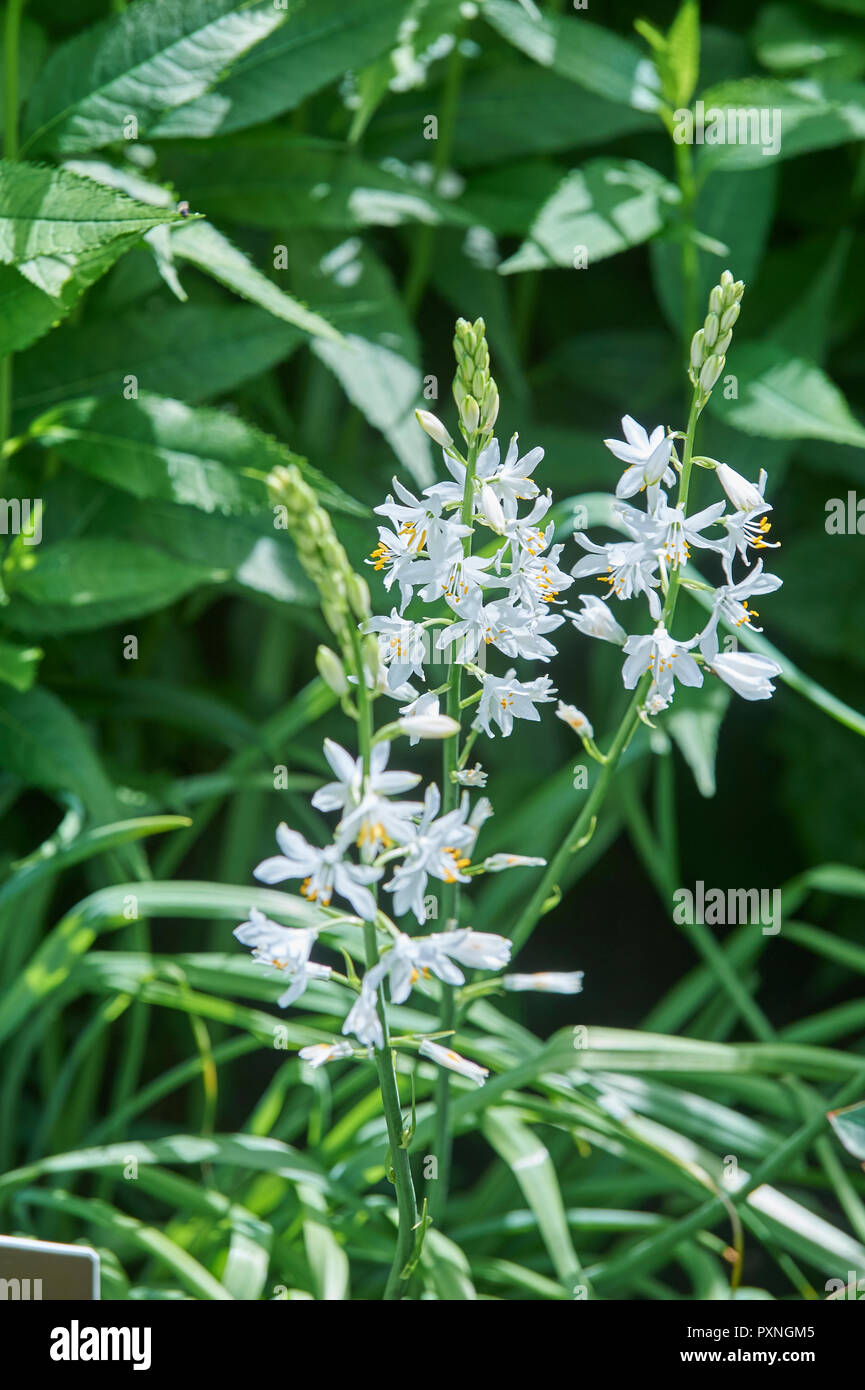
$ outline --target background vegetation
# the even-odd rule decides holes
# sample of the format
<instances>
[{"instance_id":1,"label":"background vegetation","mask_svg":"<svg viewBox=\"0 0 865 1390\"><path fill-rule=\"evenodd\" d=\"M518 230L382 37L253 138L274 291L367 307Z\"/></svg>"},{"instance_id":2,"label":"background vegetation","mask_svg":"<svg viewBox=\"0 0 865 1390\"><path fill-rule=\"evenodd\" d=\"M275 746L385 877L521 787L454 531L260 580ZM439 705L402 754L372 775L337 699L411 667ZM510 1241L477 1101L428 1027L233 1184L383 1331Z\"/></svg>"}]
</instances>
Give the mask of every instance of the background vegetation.
<instances>
[{"instance_id":1,"label":"background vegetation","mask_svg":"<svg viewBox=\"0 0 865 1390\"><path fill-rule=\"evenodd\" d=\"M703 6L660 4L521 5L514 0L288 0L284 7L213 0L33 0L6 6L0 218L0 388L4 498L41 499L41 543L6 537L0 617L0 801L4 879L0 892L0 1220L7 1231L90 1241L103 1251L105 1297L377 1297L392 1247L391 1199L371 1068L310 1073L292 1058L297 1045L331 1035L337 1010L327 984L313 987L286 1020L288 1054L267 1047L278 984L248 968L229 935L249 907L251 874L280 818L314 832L305 798L322 779L321 739L348 727L316 674L317 602L284 533L275 532L263 477L276 462L300 459L358 568L375 542L372 513L394 473L424 486L437 463L412 414L422 404L448 418L453 318L484 315L503 401L500 432L546 448L542 479L558 497L564 536L576 500L603 521L615 466L601 443L627 411L648 425L684 426L683 343L723 266L748 283L730 362L739 396L714 395L699 447L751 477L768 469L780 575L766 636L783 655L785 680L766 704L684 703L635 743L614 801L519 967L586 970L582 997L476 1006L461 1041L499 1075L481 1091L459 1091L454 1197L443 1226L428 1233L416 1281L430 1296L565 1299L587 1286L598 1296L664 1298L824 1297L826 1280L865 1270L865 1181L825 1123L827 1108L865 1096L862 735L863 539L826 531L827 501L856 491L863 476L865 49L862 0ZM575 814L573 734L547 718L517 759L502 740L489 748L495 844L548 853ZM671 923L672 889L694 884L784 889L783 932L683 930ZM781 147L675 147L658 108L711 103L782 111ZM572 632L554 674L563 697L588 711L601 738L625 702L617 663ZM508 933L515 889L496 879L478 897L474 926ZM415 1154L423 1156L430 1079L420 1073ZM733 1160L759 1193L723 1185ZM591 1025L575 1071L572 1025Z\"/></svg>"}]
</instances>

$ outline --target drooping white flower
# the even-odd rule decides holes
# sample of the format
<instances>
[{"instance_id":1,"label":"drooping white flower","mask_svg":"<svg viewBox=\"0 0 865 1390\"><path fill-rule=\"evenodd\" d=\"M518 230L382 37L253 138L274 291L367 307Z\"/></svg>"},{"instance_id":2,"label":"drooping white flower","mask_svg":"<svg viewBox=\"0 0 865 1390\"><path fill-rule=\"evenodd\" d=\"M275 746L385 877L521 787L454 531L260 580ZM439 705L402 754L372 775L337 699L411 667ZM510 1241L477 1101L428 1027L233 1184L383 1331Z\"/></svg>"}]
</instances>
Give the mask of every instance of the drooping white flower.
<instances>
[{"instance_id":1,"label":"drooping white flower","mask_svg":"<svg viewBox=\"0 0 865 1390\"><path fill-rule=\"evenodd\" d=\"M491 725L495 721L504 736L511 734L515 718L537 722L541 719L535 705L552 701L556 693L551 679L545 675L528 682L522 682L516 678L516 669L512 668L501 677L489 674L482 676L482 694L474 726L481 729L489 738L495 737Z\"/></svg>"},{"instance_id":2,"label":"drooping white flower","mask_svg":"<svg viewBox=\"0 0 865 1390\"><path fill-rule=\"evenodd\" d=\"M504 852L500 852L489 857L483 861L483 867L486 872L498 873L512 868L525 867L540 867L545 866L547 861L543 858L535 856L529 856Z\"/></svg>"},{"instance_id":3,"label":"drooping white flower","mask_svg":"<svg viewBox=\"0 0 865 1390\"><path fill-rule=\"evenodd\" d=\"M675 679L684 685L700 687L703 682L702 672L688 649L696 643L696 637L685 643L676 642L669 634L663 622L659 622L651 635L630 636L623 647L627 657L623 669L623 682L627 689L634 689L646 671L651 671L659 694L665 700L672 699Z\"/></svg>"},{"instance_id":4,"label":"drooping white flower","mask_svg":"<svg viewBox=\"0 0 865 1390\"><path fill-rule=\"evenodd\" d=\"M455 1072L482 1085L489 1074L489 1070L463 1057L451 1049L442 1046L426 1038L420 1045L418 1050L420 1055L427 1057L438 1065Z\"/></svg>"},{"instance_id":5,"label":"drooping white flower","mask_svg":"<svg viewBox=\"0 0 865 1390\"><path fill-rule=\"evenodd\" d=\"M767 472L762 468L756 486L735 470L723 463L719 463L715 470L719 481L731 503L739 511L748 513L764 507L763 495L767 479Z\"/></svg>"},{"instance_id":6,"label":"drooping white flower","mask_svg":"<svg viewBox=\"0 0 865 1390\"><path fill-rule=\"evenodd\" d=\"M775 691L771 681L781 674L782 669L779 664L770 658L754 653L732 652L720 652L716 628L707 628L702 635L700 645L706 668L722 680L744 699L751 701L770 698Z\"/></svg>"},{"instance_id":7,"label":"drooping white flower","mask_svg":"<svg viewBox=\"0 0 865 1390\"><path fill-rule=\"evenodd\" d=\"M779 577L762 573L763 560L758 560L752 570L738 583L719 586L714 590L712 612L707 626L716 628L722 617L733 627L750 626L756 631L762 631L751 621L759 615L759 611L749 608L749 599L758 595L773 592L783 585Z\"/></svg>"},{"instance_id":8,"label":"drooping white flower","mask_svg":"<svg viewBox=\"0 0 865 1390\"><path fill-rule=\"evenodd\" d=\"M560 700L555 714L581 737L594 738L593 726L583 712L573 705L564 703Z\"/></svg>"},{"instance_id":9,"label":"drooping white flower","mask_svg":"<svg viewBox=\"0 0 865 1390\"><path fill-rule=\"evenodd\" d=\"M415 741L419 739L440 740L450 738L459 733L461 727L458 721L447 715L436 712L426 713L416 713L402 716L399 722L402 732Z\"/></svg>"},{"instance_id":10,"label":"drooping white flower","mask_svg":"<svg viewBox=\"0 0 865 1390\"><path fill-rule=\"evenodd\" d=\"M416 676L422 683L425 679L424 664L426 653L426 631L422 624L405 619L394 607L389 617L375 616L366 621L362 630L366 633L377 633L380 639L379 648L381 661L387 668L387 684L392 691L396 691Z\"/></svg>"},{"instance_id":11,"label":"drooping white flower","mask_svg":"<svg viewBox=\"0 0 865 1390\"><path fill-rule=\"evenodd\" d=\"M529 991L545 992L561 994L575 994L581 992L583 988L584 972L546 972L523 974L515 973L502 976L502 984L506 990L518 992Z\"/></svg>"},{"instance_id":12,"label":"drooping white flower","mask_svg":"<svg viewBox=\"0 0 865 1390\"><path fill-rule=\"evenodd\" d=\"M412 689L413 699L400 707L400 712L403 717L418 717L431 718L438 717L440 712L440 705L438 696L432 692L425 692L417 697ZM415 746L420 740L421 736L418 732L409 733L409 739L410 746Z\"/></svg>"},{"instance_id":13,"label":"drooping white flower","mask_svg":"<svg viewBox=\"0 0 865 1390\"><path fill-rule=\"evenodd\" d=\"M614 456L628 465L616 488L616 496L629 497L647 487L655 487L662 482L669 487L676 477L670 465L674 441L667 437L663 426L657 426L650 434L631 417L627 415L621 421L626 441L608 439L603 442Z\"/></svg>"},{"instance_id":14,"label":"drooping white flower","mask_svg":"<svg viewBox=\"0 0 865 1390\"><path fill-rule=\"evenodd\" d=\"M298 1055L300 1059L306 1062L315 1069L332 1061L346 1058L351 1056L354 1050L352 1044L345 1042L335 1041L331 1043L321 1043L309 1045L300 1049Z\"/></svg>"},{"instance_id":15,"label":"drooping white flower","mask_svg":"<svg viewBox=\"0 0 865 1390\"><path fill-rule=\"evenodd\" d=\"M344 1022L341 1031L343 1035L354 1035L363 1046L370 1046L380 1049L384 1047L384 1034L378 1010L378 989L385 972L385 962L380 962L365 973L361 985L361 989Z\"/></svg>"},{"instance_id":16,"label":"drooping white flower","mask_svg":"<svg viewBox=\"0 0 865 1390\"><path fill-rule=\"evenodd\" d=\"M268 884L302 878L300 893L311 902L318 901L324 908L329 905L334 893L346 899L357 914L366 920L374 920L376 913L375 900L367 885L380 879L383 871L370 865L356 865L343 858L349 839L344 835L332 844L323 849L309 845L302 835L282 822L276 830L276 840L283 854L263 860L254 871L255 877Z\"/></svg>"},{"instance_id":17,"label":"drooping white flower","mask_svg":"<svg viewBox=\"0 0 865 1390\"><path fill-rule=\"evenodd\" d=\"M607 641L622 646L628 637L624 629L613 616L608 604L595 595L580 594L579 597L584 607L578 614L565 609L565 615L570 618L574 626L585 635Z\"/></svg>"},{"instance_id":18,"label":"drooping white flower","mask_svg":"<svg viewBox=\"0 0 865 1390\"><path fill-rule=\"evenodd\" d=\"M743 561L747 563L748 557L747 552L749 547L754 549L779 548L781 542L770 542L767 537L772 525L764 513L772 510L771 504L765 503L750 511L735 511L731 514L721 518L721 524L726 528L726 535L718 545L722 553L724 569L728 580L732 583L732 561L737 551Z\"/></svg>"},{"instance_id":19,"label":"drooping white flower","mask_svg":"<svg viewBox=\"0 0 865 1390\"><path fill-rule=\"evenodd\" d=\"M310 952L317 939L317 930L308 928L288 928L271 921L258 909L252 907L248 920L237 927L233 934L242 944L252 947L253 957L262 964L284 973L292 980L288 988L277 1000L278 1005L284 1008L295 1002L303 993L310 979L328 979L333 971L329 967L309 961Z\"/></svg>"},{"instance_id":20,"label":"drooping white flower","mask_svg":"<svg viewBox=\"0 0 865 1390\"><path fill-rule=\"evenodd\" d=\"M429 876L448 883L469 881L463 871L468 864L465 852L473 847L476 831L467 823L469 811L468 796L464 794L458 807L437 819L442 799L436 784L430 784L426 791L423 814L406 846L406 856L384 888L394 894L394 913L398 918L411 910L422 925L426 919L424 897Z\"/></svg>"}]
</instances>

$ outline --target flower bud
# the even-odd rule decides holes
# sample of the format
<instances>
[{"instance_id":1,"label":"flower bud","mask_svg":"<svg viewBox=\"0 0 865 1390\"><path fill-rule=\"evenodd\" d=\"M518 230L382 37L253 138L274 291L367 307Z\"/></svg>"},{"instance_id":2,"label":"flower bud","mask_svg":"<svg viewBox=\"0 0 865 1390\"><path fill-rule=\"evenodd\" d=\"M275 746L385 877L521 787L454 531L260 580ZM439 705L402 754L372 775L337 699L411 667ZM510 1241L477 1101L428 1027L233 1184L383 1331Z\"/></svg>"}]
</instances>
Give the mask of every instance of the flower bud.
<instances>
[{"instance_id":1,"label":"flower bud","mask_svg":"<svg viewBox=\"0 0 865 1390\"><path fill-rule=\"evenodd\" d=\"M721 316L720 325L721 332L724 333L733 328L741 312L741 305L737 302L729 306Z\"/></svg>"},{"instance_id":2,"label":"flower bud","mask_svg":"<svg viewBox=\"0 0 865 1390\"><path fill-rule=\"evenodd\" d=\"M342 662L335 652L326 646L321 645L317 648L315 660L317 669L323 681L336 695L341 697L348 693L349 686Z\"/></svg>"},{"instance_id":3,"label":"flower bud","mask_svg":"<svg viewBox=\"0 0 865 1390\"><path fill-rule=\"evenodd\" d=\"M726 268L721 275L719 283L722 290L725 290L734 284L731 272Z\"/></svg>"},{"instance_id":4,"label":"flower bud","mask_svg":"<svg viewBox=\"0 0 865 1390\"><path fill-rule=\"evenodd\" d=\"M484 484L481 489L480 500L480 506L485 520L496 533L502 535L505 529L506 519L501 504L493 489L488 484Z\"/></svg>"},{"instance_id":5,"label":"flower bud","mask_svg":"<svg viewBox=\"0 0 865 1390\"><path fill-rule=\"evenodd\" d=\"M443 448L452 447L453 439L444 425L433 413L423 410L416 410L415 414L419 425L432 440Z\"/></svg>"},{"instance_id":6,"label":"flower bud","mask_svg":"<svg viewBox=\"0 0 865 1390\"><path fill-rule=\"evenodd\" d=\"M369 589L364 577L350 571L346 579L346 592L348 601L355 616L360 623L371 617L371 606Z\"/></svg>"},{"instance_id":7,"label":"flower bud","mask_svg":"<svg viewBox=\"0 0 865 1390\"><path fill-rule=\"evenodd\" d=\"M704 329L699 329L694 335L692 339L690 353L690 360L693 371L698 372L701 368L706 356L705 350Z\"/></svg>"},{"instance_id":8,"label":"flower bud","mask_svg":"<svg viewBox=\"0 0 865 1390\"><path fill-rule=\"evenodd\" d=\"M714 351L715 355L721 356L725 355L732 341L732 331L728 331L720 337L714 346Z\"/></svg>"},{"instance_id":9,"label":"flower bud","mask_svg":"<svg viewBox=\"0 0 865 1390\"><path fill-rule=\"evenodd\" d=\"M724 305L724 298L722 289L718 286L714 286L710 293L709 300L709 311L718 314L722 312Z\"/></svg>"},{"instance_id":10,"label":"flower bud","mask_svg":"<svg viewBox=\"0 0 865 1390\"><path fill-rule=\"evenodd\" d=\"M480 418L480 412L478 404L473 396L467 394L460 408L461 419L466 433L471 436L477 432Z\"/></svg>"},{"instance_id":11,"label":"flower bud","mask_svg":"<svg viewBox=\"0 0 865 1390\"><path fill-rule=\"evenodd\" d=\"M728 465L719 462L716 467L717 477L730 501L736 510L746 512L762 508L764 504L762 488L765 484L765 473L761 473L761 486L755 485Z\"/></svg>"},{"instance_id":12,"label":"flower bud","mask_svg":"<svg viewBox=\"0 0 865 1390\"><path fill-rule=\"evenodd\" d=\"M460 732L460 725L458 721L446 715L440 714L419 715L405 715L398 721L401 732L415 738L441 740L452 737Z\"/></svg>"},{"instance_id":13,"label":"flower bud","mask_svg":"<svg viewBox=\"0 0 865 1390\"><path fill-rule=\"evenodd\" d=\"M720 320L718 314L714 312L710 312L705 319L703 329L704 341L708 349L713 348L719 336L720 324Z\"/></svg>"},{"instance_id":14,"label":"flower bud","mask_svg":"<svg viewBox=\"0 0 865 1390\"><path fill-rule=\"evenodd\" d=\"M701 370L699 382L701 390L704 394L708 395L716 383L723 369L725 361L723 356L712 355L706 361Z\"/></svg>"}]
</instances>

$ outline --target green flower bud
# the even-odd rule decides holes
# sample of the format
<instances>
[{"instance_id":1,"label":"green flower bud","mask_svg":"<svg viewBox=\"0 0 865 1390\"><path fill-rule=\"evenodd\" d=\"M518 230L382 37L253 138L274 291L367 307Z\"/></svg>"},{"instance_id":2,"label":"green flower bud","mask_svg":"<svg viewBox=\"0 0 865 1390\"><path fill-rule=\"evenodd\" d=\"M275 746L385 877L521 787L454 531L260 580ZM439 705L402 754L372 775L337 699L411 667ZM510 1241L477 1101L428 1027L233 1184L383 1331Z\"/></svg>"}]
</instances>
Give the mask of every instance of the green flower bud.
<instances>
[{"instance_id":1,"label":"green flower bud","mask_svg":"<svg viewBox=\"0 0 865 1390\"><path fill-rule=\"evenodd\" d=\"M701 391L708 396L718 379L723 369L725 361L724 356L712 355L707 359L702 368L699 381Z\"/></svg>"},{"instance_id":2,"label":"green flower bud","mask_svg":"<svg viewBox=\"0 0 865 1390\"><path fill-rule=\"evenodd\" d=\"M442 422L433 413L423 410L416 410L415 415L420 426L434 442L445 448L452 447L453 439Z\"/></svg>"},{"instance_id":3,"label":"green flower bud","mask_svg":"<svg viewBox=\"0 0 865 1390\"><path fill-rule=\"evenodd\" d=\"M346 577L346 596L353 612L359 622L365 622L371 615L371 606L369 589L365 579L351 570Z\"/></svg>"},{"instance_id":4,"label":"green flower bud","mask_svg":"<svg viewBox=\"0 0 865 1390\"><path fill-rule=\"evenodd\" d=\"M703 329L704 340L706 347L712 348L719 337L720 322L719 316L714 312L710 312L705 319Z\"/></svg>"},{"instance_id":5,"label":"green flower bud","mask_svg":"<svg viewBox=\"0 0 865 1390\"><path fill-rule=\"evenodd\" d=\"M342 662L335 652L326 646L321 645L317 648L315 660L318 671L325 684L340 698L349 692L349 685Z\"/></svg>"},{"instance_id":6,"label":"green flower bud","mask_svg":"<svg viewBox=\"0 0 865 1390\"><path fill-rule=\"evenodd\" d=\"M699 329L694 335L691 342L690 357L691 366L695 372L699 372L702 366L706 356L704 334L703 329Z\"/></svg>"},{"instance_id":7,"label":"green flower bud","mask_svg":"<svg viewBox=\"0 0 865 1390\"><path fill-rule=\"evenodd\" d=\"M741 307L738 302L729 306L721 316L720 325L721 334L733 328L741 312Z\"/></svg>"},{"instance_id":8,"label":"green flower bud","mask_svg":"<svg viewBox=\"0 0 865 1390\"><path fill-rule=\"evenodd\" d=\"M473 436L477 431L480 418L480 412L478 404L473 396L466 396L461 408L461 418L465 431L469 436Z\"/></svg>"}]
</instances>

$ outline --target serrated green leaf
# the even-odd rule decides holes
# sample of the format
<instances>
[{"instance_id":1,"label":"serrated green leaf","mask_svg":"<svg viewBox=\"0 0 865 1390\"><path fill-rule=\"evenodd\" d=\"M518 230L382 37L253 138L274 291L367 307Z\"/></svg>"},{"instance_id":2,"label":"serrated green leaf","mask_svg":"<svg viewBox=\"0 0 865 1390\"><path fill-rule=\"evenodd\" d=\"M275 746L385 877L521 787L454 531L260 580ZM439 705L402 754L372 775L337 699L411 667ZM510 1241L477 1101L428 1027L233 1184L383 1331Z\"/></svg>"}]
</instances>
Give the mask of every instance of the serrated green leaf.
<instances>
[{"instance_id":1,"label":"serrated green leaf","mask_svg":"<svg viewBox=\"0 0 865 1390\"><path fill-rule=\"evenodd\" d=\"M172 0L141 0L68 41L55 50L30 93L23 124L22 153L41 152L65 153L86 152L116 141L148 137L162 113L202 96L228 67L285 21L286 11L267 0L186 0L179 6ZM131 135L130 117L137 123Z\"/></svg>"},{"instance_id":2,"label":"serrated green leaf","mask_svg":"<svg viewBox=\"0 0 865 1390\"><path fill-rule=\"evenodd\" d=\"M726 423L746 433L781 439L819 439L865 448L865 428L855 419L839 389L814 362L791 355L781 344L767 342L738 344L728 366L736 376L738 395L737 399L726 399L724 390L716 390L711 398L712 410Z\"/></svg>"}]
</instances>

